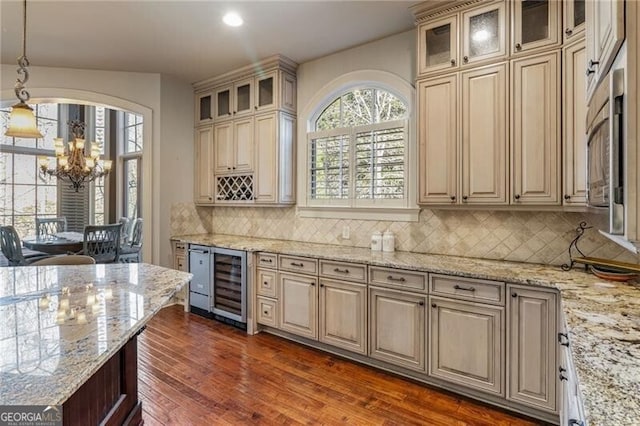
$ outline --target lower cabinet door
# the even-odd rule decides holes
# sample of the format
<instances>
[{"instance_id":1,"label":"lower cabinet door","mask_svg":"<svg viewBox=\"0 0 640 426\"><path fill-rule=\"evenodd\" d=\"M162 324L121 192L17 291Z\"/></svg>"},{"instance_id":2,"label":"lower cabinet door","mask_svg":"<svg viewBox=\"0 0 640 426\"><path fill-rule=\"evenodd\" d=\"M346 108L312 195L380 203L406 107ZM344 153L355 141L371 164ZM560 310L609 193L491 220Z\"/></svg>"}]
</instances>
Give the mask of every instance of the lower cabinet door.
<instances>
[{"instance_id":1,"label":"lower cabinet door","mask_svg":"<svg viewBox=\"0 0 640 426\"><path fill-rule=\"evenodd\" d=\"M317 277L294 274L279 273L279 282L280 308L279 306L280 329L291 333L312 339L317 340L318 336L317 295Z\"/></svg>"},{"instance_id":2,"label":"lower cabinet door","mask_svg":"<svg viewBox=\"0 0 640 426\"><path fill-rule=\"evenodd\" d=\"M503 339L504 321L504 308L435 297L430 297L429 323L430 327L430 346L429 375L438 378L499 395L504 395L504 343Z\"/></svg>"},{"instance_id":3,"label":"lower cabinet door","mask_svg":"<svg viewBox=\"0 0 640 426\"><path fill-rule=\"evenodd\" d=\"M370 328L369 356L384 361L400 366L422 371L425 369L425 310L426 296L419 294L369 287Z\"/></svg>"},{"instance_id":4,"label":"lower cabinet door","mask_svg":"<svg viewBox=\"0 0 640 426\"><path fill-rule=\"evenodd\" d=\"M320 323L319 340L325 343L359 353L366 354L367 350L367 332L366 285L327 280L322 279L320 283L319 304L319 319Z\"/></svg>"},{"instance_id":5,"label":"lower cabinet door","mask_svg":"<svg viewBox=\"0 0 640 426\"><path fill-rule=\"evenodd\" d=\"M507 398L537 408L556 413L558 406L557 402L558 372L556 352L556 342L558 330L557 321L557 298L555 293L550 291L543 291L510 284L507 288L507 310L508 314L507 323L507 338L509 374Z\"/></svg>"}]
</instances>

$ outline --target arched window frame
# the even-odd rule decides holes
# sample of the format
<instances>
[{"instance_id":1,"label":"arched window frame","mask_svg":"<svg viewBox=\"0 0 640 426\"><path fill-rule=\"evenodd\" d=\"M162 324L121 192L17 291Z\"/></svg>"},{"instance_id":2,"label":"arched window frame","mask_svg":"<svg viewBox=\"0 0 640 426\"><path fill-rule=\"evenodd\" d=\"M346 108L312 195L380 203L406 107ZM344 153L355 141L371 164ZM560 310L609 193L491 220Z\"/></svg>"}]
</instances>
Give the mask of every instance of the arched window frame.
<instances>
[{"instance_id":1,"label":"arched window frame","mask_svg":"<svg viewBox=\"0 0 640 426\"><path fill-rule=\"evenodd\" d=\"M416 149L414 109L415 101L415 89L410 83L394 74L384 71L364 70L349 73L335 79L327 84L314 95L300 111L299 116L301 125L298 132L298 214L302 217L343 218L404 221L418 221L419 210L416 205ZM407 109L406 118L403 123L405 130L405 153L404 199L323 199L312 199L310 182L311 176L311 137L328 136L339 133L345 128L315 132L316 121L329 105L342 95L351 91L365 88L373 88L386 91L394 95L404 103ZM385 122L368 125L373 130L388 126L392 122Z\"/></svg>"}]
</instances>

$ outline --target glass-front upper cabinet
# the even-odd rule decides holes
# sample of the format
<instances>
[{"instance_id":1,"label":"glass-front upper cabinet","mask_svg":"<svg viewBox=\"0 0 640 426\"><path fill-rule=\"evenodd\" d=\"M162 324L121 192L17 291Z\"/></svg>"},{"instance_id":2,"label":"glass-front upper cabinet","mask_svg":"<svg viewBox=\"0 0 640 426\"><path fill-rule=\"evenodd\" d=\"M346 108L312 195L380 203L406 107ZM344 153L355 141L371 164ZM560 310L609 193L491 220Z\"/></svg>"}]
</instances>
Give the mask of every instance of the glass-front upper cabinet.
<instances>
[{"instance_id":1,"label":"glass-front upper cabinet","mask_svg":"<svg viewBox=\"0 0 640 426\"><path fill-rule=\"evenodd\" d=\"M254 109L258 112L274 108L276 105L277 83L277 71L273 71L261 76L256 77L255 86L255 104Z\"/></svg>"},{"instance_id":2,"label":"glass-front upper cabinet","mask_svg":"<svg viewBox=\"0 0 640 426\"><path fill-rule=\"evenodd\" d=\"M220 87L215 90L215 120L221 120L242 116L251 113L253 109L253 78L235 82L234 84Z\"/></svg>"},{"instance_id":3,"label":"glass-front upper cabinet","mask_svg":"<svg viewBox=\"0 0 640 426\"><path fill-rule=\"evenodd\" d=\"M554 0L517 0L512 3L512 24L513 38L512 53L516 54L520 52L531 50L552 45L559 45L561 41L560 32L560 17L562 2Z\"/></svg>"},{"instance_id":4,"label":"glass-front upper cabinet","mask_svg":"<svg viewBox=\"0 0 640 426\"><path fill-rule=\"evenodd\" d=\"M564 11L563 15L564 19L564 40L567 41L571 40L582 34L585 28L586 8L585 0L563 0Z\"/></svg>"},{"instance_id":5,"label":"glass-front upper cabinet","mask_svg":"<svg viewBox=\"0 0 640 426\"><path fill-rule=\"evenodd\" d=\"M424 23L419 26L419 47L420 53L418 74L423 74L434 71L452 68L458 66L458 48L457 25L457 15L449 18L433 22Z\"/></svg>"},{"instance_id":6,"label":"glass-front upper cabinet","mask_svg":"<svg viewBox=\"0 0 640 426\"><path fill-rule=\"evenodd\" d=\"M463 27L462 36L462 65L473 63L487 59L506 55L506 5L504 1L500 1L462 13L462 23Z\"/></svg>"},{"instance_id":7,"label":"glass-front upper cabinet","mask_svg":"<svg viewBox=\"0 0 640 426\"><path fill-rule=\"evenodd\" d=\"M212 95L210 92L208 93L196 95L196 125L204 124L208 123L212 120L213 116L212 99Z\"/></svg>"}]
</instances>

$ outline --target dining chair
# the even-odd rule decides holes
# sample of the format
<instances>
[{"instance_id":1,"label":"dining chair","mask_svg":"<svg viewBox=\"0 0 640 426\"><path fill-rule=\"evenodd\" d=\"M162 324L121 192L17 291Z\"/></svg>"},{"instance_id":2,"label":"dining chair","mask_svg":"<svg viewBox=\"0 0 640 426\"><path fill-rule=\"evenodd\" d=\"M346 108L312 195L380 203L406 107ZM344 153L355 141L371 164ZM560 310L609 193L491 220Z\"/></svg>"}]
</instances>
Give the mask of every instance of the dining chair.
<instances>
[{"instance_id":1,"label":"dining chair","mask_svg":"<svg viewBox=\"0 0 640 426\"><path fill-rule=\"evenodd\" d=\"M66 217L56 217L54 218L35 218L36 226L36 237L39 239L45 236L53 235L60 232L67 232L67 222Z\"/></svg>"},{"instance_id":2,"label":"dining chair","mask_svg":"<svg viewBox=\"0 0 640 426\"><path fill-rule=\"evenodd\" d=\"M134 223L130 241L126 244L122 245L119 258L119 262L124 263L137 263L141 261L140 257L142 245L142 232L143 218L137 218Z\"/></svg>"},{"instance_id":3,"label":"dining chair","mask_svg":"<svg viewBox=\"0 0 640 426\"><path fill-rule=\"evenodd\" d=\"M36 262L31 263L31 266L58 265L76 265L95 264L96 260L92 257L84 255L61 255L57 256L54 256L35 261Z\"/></svg>"},{"instance_id":4,"label":"dining chair","mask_svg":"<svg viewBox=\"0 0 640 426\"><path fill-rule=\"evenodd\" d=\"M118 261L120 250L120 240L122 224L117 222L117 224L99 225L88 225L84 227L83 249L81 253L76 253L89 256L95 259L96 263L114 263Z\"/></svg>"},{"instance_id":5,"label":"dining chair","mask_svg":"<svg viewBox=\"0 0 640 426\"><path fill-rule=\"evenodd\" d=\"M120 241L121 245L124 245L128 243L130 237L131 227L131 220L127 217L121 217L118 222L122 224Z\"/></svg>"},{"instance_id":6,"label":"dining chair","mask_svg":"<svg viewBox=\"0 0 640 426\"><path fill-rule=\"evenodd\" d=\"M9 266L23 266L28 265L36 261L51 256L44 253L35 251L30 251L30 254L26 255L22 248L22 244L18 234L13 226L0 226L0 248L3 254L7 259Z\"/></svg>"}]
</instances>

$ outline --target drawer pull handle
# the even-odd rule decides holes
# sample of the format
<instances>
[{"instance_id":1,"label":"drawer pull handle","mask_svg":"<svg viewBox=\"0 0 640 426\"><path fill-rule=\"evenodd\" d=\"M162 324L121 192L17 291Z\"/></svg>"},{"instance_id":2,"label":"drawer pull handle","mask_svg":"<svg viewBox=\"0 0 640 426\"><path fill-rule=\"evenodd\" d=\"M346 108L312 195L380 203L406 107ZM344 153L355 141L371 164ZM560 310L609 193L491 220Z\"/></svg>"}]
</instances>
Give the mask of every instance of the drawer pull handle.
<instances>
[{"instance_id":1,"label":"drawer pull handle","mask_svg":"<svg viewBox=\"0 0 640 426\"><path fill-rule=\"evenodd\" d=\"M568 421L569 426L584 426L584 422L580 420L578 420L571 418L573 419L569 419L569 423Z\"/></svg>"},{"instance_id":2,"label":"drawer pull handle","mask_svg":"<svg viewBox=\"0 0 640 426\"><path fill-rule=\"evenodd\" d=\"M567 347L569 346L569 338L567 333L558 333L558 341L560 345Z\"/></svg>"},{"instance_id":3,"label":"drawer pull handle","mask_svg":"<svg viewBox=\"0 0 640 426\"><path fill-rule=\"evenodd\" d=\"M560 381L565 381L569 379L561 373L560 372L559 377Z\"/></svg>"},{"instance_id":4,"label":"drawer pull handle","mask_svg":"<svg viewBox=\"0 0 640 426\"><path fill-rule=\"evenodd\" d=\"M315 286L315 282L310 282L311 287L312 286Z\"/></svg>"},{"instance_id":5,"label":"drawer pull handle","mask_svg":"<svg viewBox=\"0 0 640 426\"><path fill-rule=\"evenodd\" d=\"M517 298L518 297L517 292L516 294L515 292L511 294L512 298Z\"/></svg>"},{"instance_id":6,"label":"drawer pull handle","mask_svg":"<svg viewBox=\"0 0 640 426\"><path fill-rule=\"evenodd\" d=\"M349 274L349 270L345 268L346 269L334 268L334 272L339 273Z\"/></svg>"},{"instance_id":7,"label":"drawer pull handle","mask_svg":"<svg viewBox=\"0 0 640 426\"><path fill-rule=\"evenodd\" d=\"M419 301L418 304L420 306L424 306L424 301Z\"/></svg>"},{"instance_id":8,"label":"drawer pull handle","mask_svg":"<svg viewBox=\"0 0 640 426\"><path fill-rule=\"evenodd\" d=\"M387 278L390 281L404 282L407 280L403 277L400 277L398 278L391 275L387 276Z\"/></svg>"},{"instance_id":9,"label":"drawer pull handle","mask_svg":"<svg viewBox=\"0 0 640 426\"><path fill-rule=\"evenodd\" d=\"M291 267L292 266L298 267L302 267L305 265L302 263L290 262Z\"/></svg>"},{"instance_id":10,"label":"drawer pull handle","mask_svg":"<svg viewBox=\"0 0 640 426\"><path fill-rule=\"evenodd\" d=\"M432 303L431 306L433 308L437 308L437 305L434 303Z\"/></svg>"},{"instance_id":11,"label":"drawer pull handle","mask_svg":"<svg viewBox=\"0 0 640 426\"><path fill-rule=\"evenodd\" d=\"M263 258L259 261L266 263L272 263L272 259L269 259Z\"/></svg>"},{"instance_id":12,"label":"drawer pull handle","mask_svg":"<svg viewBox=\"0 0 640 426\"><path fill-rule=\"evenodd\" d=\"M473 287L464 287L456 284L455 286L454 284L454 289L459 290L467 291L471 292L475 292L476 289Z\"/></svg>"},{"instance_id":13,"label":"drawer pull handle","mask_svg":"<svg viewBox=\"0 0 640 426\"><path fill-rule=\"evenodd\" d=\"M559 368L559 372L562 373L567 371L564 367L560 366Z\"/></svg>"}]
</instances>

